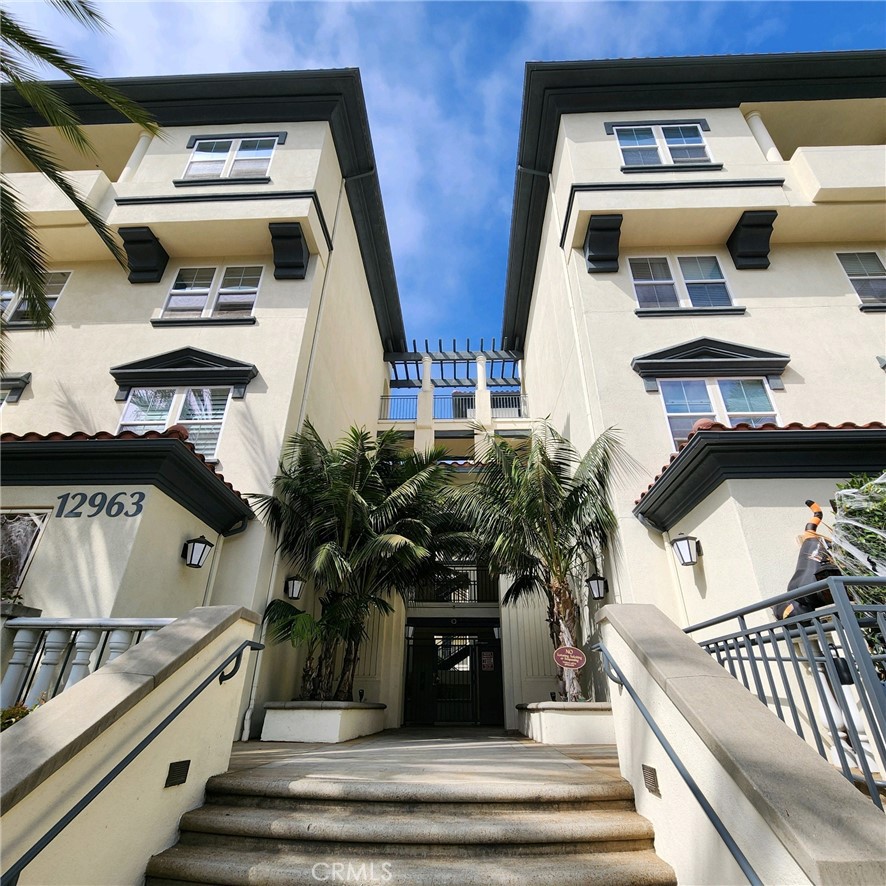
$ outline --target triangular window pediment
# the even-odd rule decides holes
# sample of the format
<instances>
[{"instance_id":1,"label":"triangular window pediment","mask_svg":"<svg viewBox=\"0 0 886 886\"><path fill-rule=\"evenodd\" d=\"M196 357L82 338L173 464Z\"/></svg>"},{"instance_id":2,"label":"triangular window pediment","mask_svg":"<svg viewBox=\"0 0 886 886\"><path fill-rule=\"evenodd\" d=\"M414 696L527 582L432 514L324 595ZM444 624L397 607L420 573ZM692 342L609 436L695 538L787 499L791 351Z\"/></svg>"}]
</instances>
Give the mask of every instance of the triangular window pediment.
<instances>
[{"instance_id":1,"label":"triangular window pediment","mask_svg":"<svg viewBox=\"0 0 886 886\"><path fill-rule=\"evenodd\" d=\"M197 385L232 385L234 398L242 397L249 382L258 372L256 365L191 347L186 347L111 368L110 372L119 387L116 399L125 399L132 387L182 386Z\"/></svg>"},{"instance_id":2,"label":"triangular window pediment","mask_svg":"<svg viewBox=\"0 0 886 886\"><path fill-rule=\"evenodd\" d=\"M786 354L706 337L696 339L635 357L632 361L632 369L652 384L651 389L655 389L654 380L658 378L693 377L713 377L749 375L781 377L791 357Z\"/></svg>"}]
</instances>

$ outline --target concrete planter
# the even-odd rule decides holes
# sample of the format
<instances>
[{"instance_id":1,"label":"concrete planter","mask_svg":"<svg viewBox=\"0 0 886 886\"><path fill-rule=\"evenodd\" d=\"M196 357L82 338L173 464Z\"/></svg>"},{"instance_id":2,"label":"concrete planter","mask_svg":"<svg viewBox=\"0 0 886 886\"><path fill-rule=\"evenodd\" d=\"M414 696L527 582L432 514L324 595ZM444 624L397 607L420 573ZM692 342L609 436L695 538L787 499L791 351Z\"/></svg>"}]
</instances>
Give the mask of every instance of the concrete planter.
<instances>
[{"instance_id":1,"label":"concrete planter","mask_svg":"<svg viewBox=\"0 0 886 886\"><path fill-rule=\"evenodd\" d=\"M518 705L518 728L521 733L538 742L553 745L586 744L615 744L615 733L611 705L607 702L539 702Z\"/></svg>"},{"instance_id":2,"label":"concrete planter","mask_svg":"<svg viewBox=\"0 0 886 886\"><path fill-rule=\"evenodd\" d=\"M383 731L386 705L379 703L333 701L293 701L289 702L270 702L265 704L265 717L261 737L263 741L311 742L336 743Z\"/></svg>"}]
</instances>

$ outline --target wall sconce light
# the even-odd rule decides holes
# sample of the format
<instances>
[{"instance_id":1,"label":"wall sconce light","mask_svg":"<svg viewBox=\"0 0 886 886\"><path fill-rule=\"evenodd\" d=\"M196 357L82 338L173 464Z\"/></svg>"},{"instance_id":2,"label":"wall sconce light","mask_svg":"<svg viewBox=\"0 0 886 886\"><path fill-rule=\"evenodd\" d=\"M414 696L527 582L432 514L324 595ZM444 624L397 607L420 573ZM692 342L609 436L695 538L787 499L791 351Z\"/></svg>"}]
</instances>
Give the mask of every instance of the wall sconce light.
<instances>
[{"instance_id":1,"label":"wall sconce light","mask_svg":"<svg viewBox=\"0 0 886 886\"><path fill-rule=\"evenodd\" d=\"M415 629L414 625L406 625L405 631L405 635L407 639L413 639Z\"/></svg>"},{"instance_id":2,"label":"wall sconce light","mask_svg":"<svg viewBox=\"0 0 886 886\"><path fill-rule=\"evenodd\" d=\"M607 580L596 573L585 579L586 586L591 596L595 600L602 600L608 592L608 584Z\"/></svg>"},{"instance_id":3,"label":"wall sconce light","mask_svg":"<svg viewBox=\"0 0 886 886\"><path fill-rule=\"evenodd\" d=\"M298 600L300 597L302 592L303 584L301 580L292 576L288 576L284 582L284 593L289 599Z\"/></svg>"},{"instance_id":4,"label":"wall sconce light","mask_svg":"<svg viewBox=\"0 0 886 886\"><path fill-rule=\"evenodd\" d=\"M500 626L494 626L493 629L494 637L497 641L501 639L501 630Z\"/></svg>"},{"instance_id":5,"label":"wall sconce light","mask_svg":"<svg viewBox=\"0 0 886 886\"><path fill-rule=\"evenodd\" d=\"M698 563L698 558L702 555L702 551L700 542L696 537L683 535L685 534L681 533L670 542L679 561L680 565L687 566L693 566Z\"/></svg>"},{"instance_id":6,"label":"wall sconce light","mask_svg":"<svg viewBox=\"0 0 886 886\"><path fill-rule=\"evenodd\" d=\"M185 561L185 565L192 568L202 568L210 551L215 545L202 535L200 537L189 539L184 542L181 553L181 558Z\"/></svg>"}]
</instances>

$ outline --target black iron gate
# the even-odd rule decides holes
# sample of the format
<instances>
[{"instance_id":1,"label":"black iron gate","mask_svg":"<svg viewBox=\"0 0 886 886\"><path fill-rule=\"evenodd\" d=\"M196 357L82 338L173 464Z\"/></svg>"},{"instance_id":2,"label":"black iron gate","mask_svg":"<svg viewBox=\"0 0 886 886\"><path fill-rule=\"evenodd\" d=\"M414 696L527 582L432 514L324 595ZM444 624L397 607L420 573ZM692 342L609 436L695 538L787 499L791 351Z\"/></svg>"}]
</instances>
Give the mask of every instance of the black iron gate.
<instances>
[{"instance_id":1,"label":"black iron gate","mask_svg":"<svg viewBox=\"0 0 886 886\"><path fill-rule=\"evenodd\" d=\"M433 620L416 619L411 621L433 623L429 624L412 624L407 640L405 708L404 719L407 724L446 725L502 725L503 719L501 649L492 624L466 625L434 624Z\"/></svg>"}]
</instances>

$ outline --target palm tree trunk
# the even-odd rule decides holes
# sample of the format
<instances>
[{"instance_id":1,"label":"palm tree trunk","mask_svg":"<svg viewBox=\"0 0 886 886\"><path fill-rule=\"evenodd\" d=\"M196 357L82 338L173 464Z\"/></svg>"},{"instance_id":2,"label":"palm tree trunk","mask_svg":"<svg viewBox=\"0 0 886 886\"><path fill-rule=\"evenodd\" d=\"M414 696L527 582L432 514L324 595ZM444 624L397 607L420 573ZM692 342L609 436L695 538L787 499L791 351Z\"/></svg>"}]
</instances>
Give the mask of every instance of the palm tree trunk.
<instances>
[{"instance_id":1,"label":"palm tree trunk","mask_svg":"<svg viewBox=\"0 0 886 886\"><path fill-rule=\"evenodd\" d=\"M334 700L353 701L353 686L356 673L356 668L359 661L359 650L360 642L359 638L354 640L349 640L346 647L339 683L334 696Z\"/></svg>"},{"instance_id":2,"label":"palm tree trunk","mask_svg":"<svg viewBox=\"0 0 886 886\"><path fill-rule=\"evenodd\" d=\"M564 586L556 580L552 580L551 586L555 615L558 625L561 645L576 646L576 608L574 600L568 586ZM560 671L565 691L567 701L578 701L582 694L581 685L579 679L580 669L569 669L561 668Z\"/></svg>"}]
</instances>

